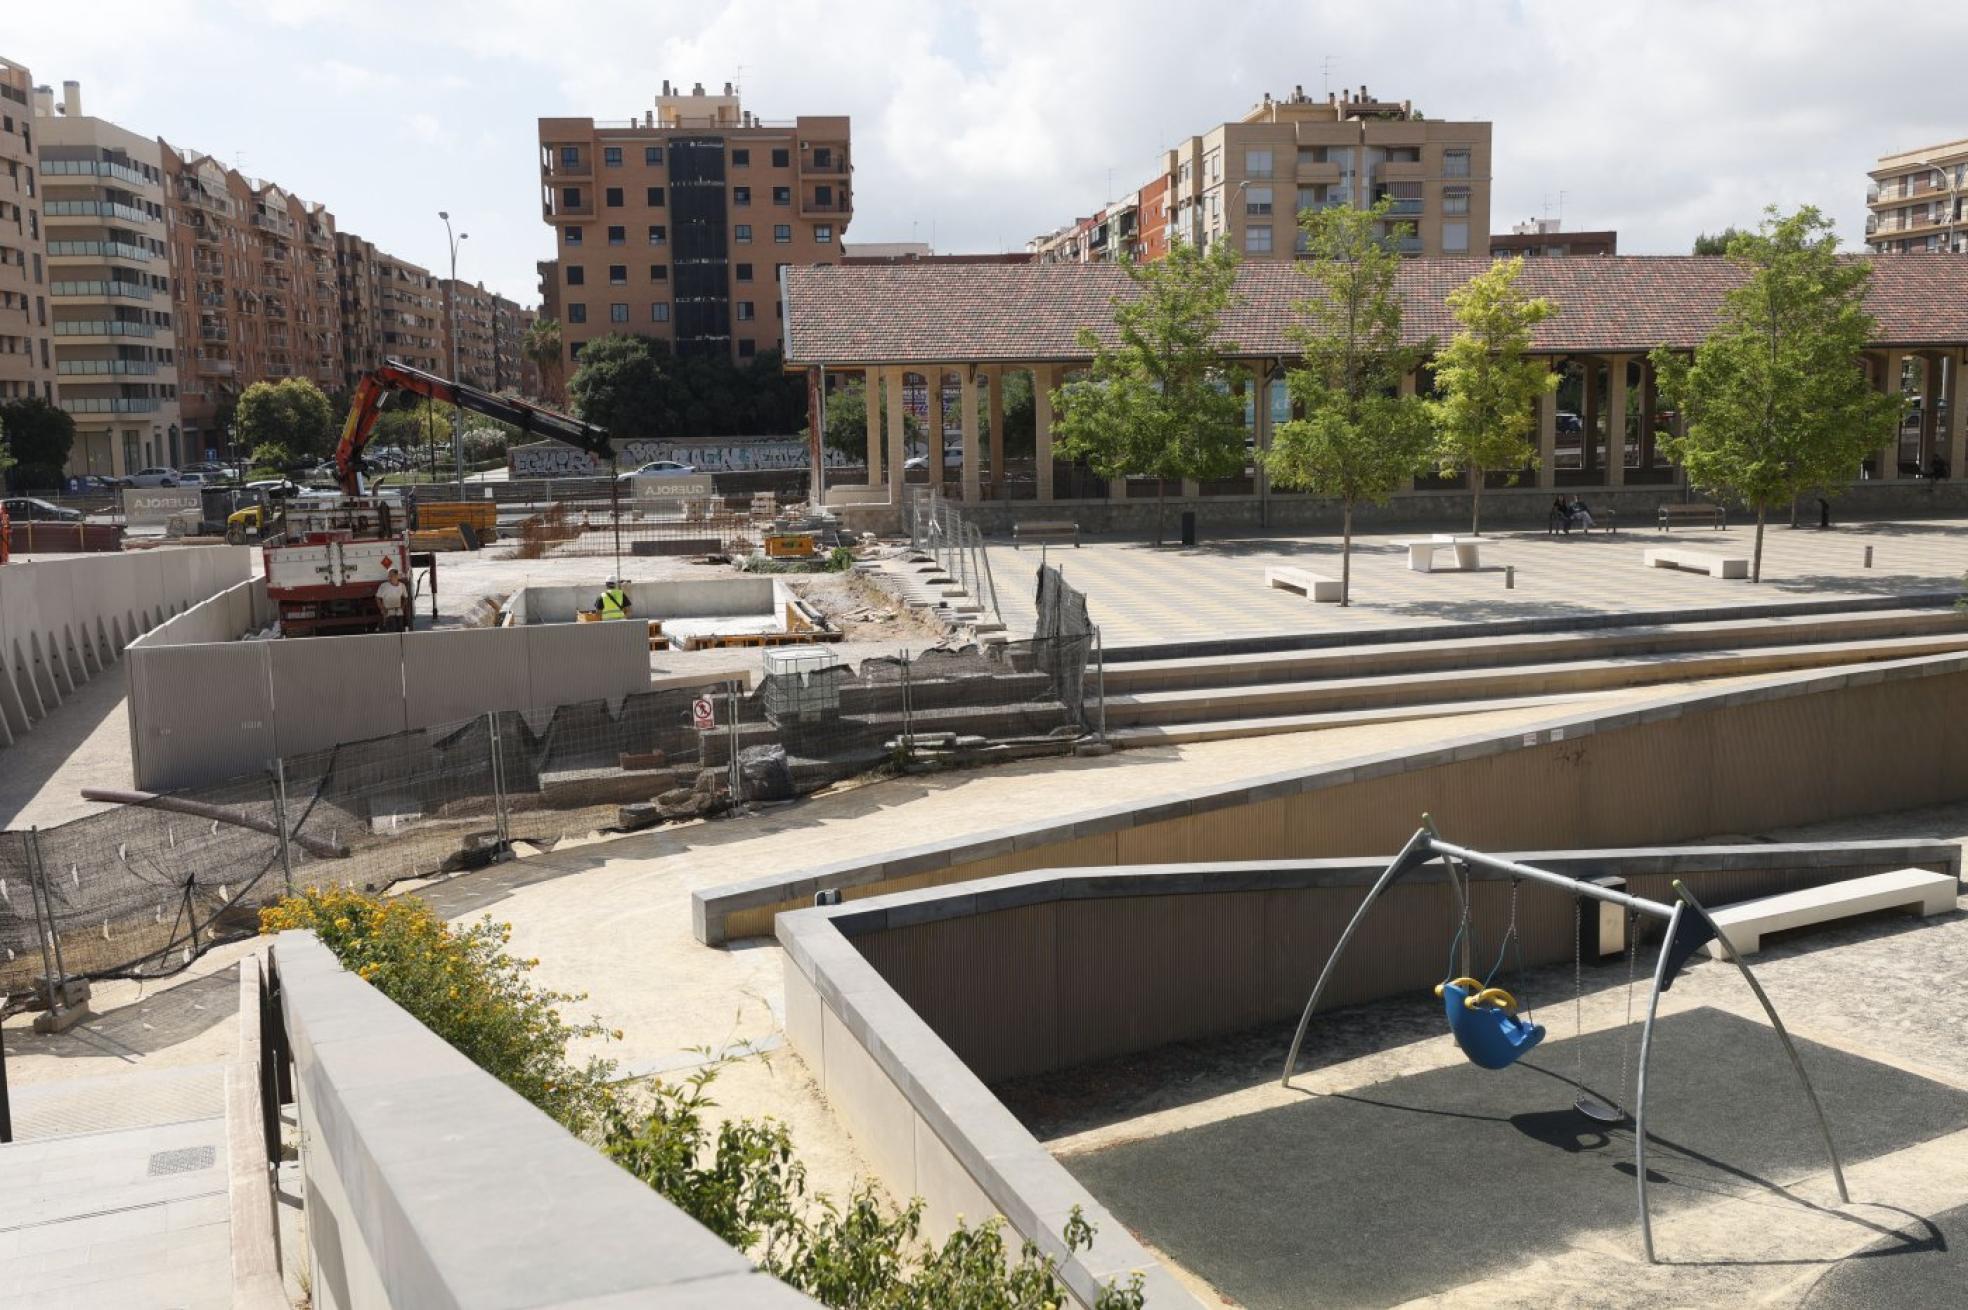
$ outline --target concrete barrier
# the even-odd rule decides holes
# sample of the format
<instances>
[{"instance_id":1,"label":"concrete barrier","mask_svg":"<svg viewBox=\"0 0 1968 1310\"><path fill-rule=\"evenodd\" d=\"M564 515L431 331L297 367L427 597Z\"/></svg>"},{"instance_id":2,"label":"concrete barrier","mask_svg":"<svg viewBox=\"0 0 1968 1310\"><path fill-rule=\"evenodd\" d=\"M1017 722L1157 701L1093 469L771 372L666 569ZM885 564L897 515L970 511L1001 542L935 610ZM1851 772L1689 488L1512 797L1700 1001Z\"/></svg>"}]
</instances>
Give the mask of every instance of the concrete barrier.
<instances>
[{"instance_id":1,"label":"concrete barrier","mask_svg":"<svg viewBox=\"0 0 1968 1310\"><path fill-rule=\"evenodd\" d=\"M280 933L272 947L299 1115L308 1263L314 1305L322 1310L379 1307L683 1305L779 1310L815 1304L757 1270L737 1251L489 1075L336 960L310 933Z\"/></svg>"}]
</instances>

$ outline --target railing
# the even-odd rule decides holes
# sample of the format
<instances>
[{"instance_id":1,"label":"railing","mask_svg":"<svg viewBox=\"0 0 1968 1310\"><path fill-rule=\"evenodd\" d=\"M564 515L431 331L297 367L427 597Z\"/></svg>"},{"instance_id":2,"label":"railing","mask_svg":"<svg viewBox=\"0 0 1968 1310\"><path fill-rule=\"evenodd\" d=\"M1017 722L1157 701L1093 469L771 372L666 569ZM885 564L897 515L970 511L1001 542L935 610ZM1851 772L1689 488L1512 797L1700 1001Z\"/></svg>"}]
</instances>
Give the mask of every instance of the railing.
<instances>
[{"instance_id":1,"label":"railing","mask_svg":"<svg viewBox=\"0 0 1968 1310\"><path fill-rule=\"evenodd\" d=\"M127 166L104 160L43 160L39 163L42 177L69 176L96 176L113 177L137 186L156 186L157 180Z\"/></svg>"},{"instance_id":2,"label":"railing","mask_svg":"<svg viewBox=\"0 0 1968 1310\"><path fill-rule=\"evenodd\" d=\"M90 256L148 262L156 258L149 250L125 243L109 241L52 241L47 244L47 253L50 259L73 256Z\"/></svg>"},{"instance_id":3,"label":"railing","mask_svg":"<svg viewBox=\"0 0 1968 1310\"><path fill-rule=\"evenodd\" d=\"M50 201L45 202L43 209L44 216L49 218L72 217L115 217L137 223L157 223L157 219L146 211L112 201Z\"/></svg>"},{"instance_id":4,"label":"railing","mask_svg":"<svg viewBox=\"0 0 1968 1310\"><path fill-rule=\"evenodd\" d=\"M153 397L131 398L64 398L59 401L60 408L71 414L131 414L155 412L159 407L159 401Z\"/></svg>"},{"instance_id":5,"label":"railing","mask_svg":"<svg viewBox=\"0 0 1968 1310\"><path fill-rule=\"evenodd\" d=\"M932 554L980 608L988 609L992 621L1002 622L987 550L979 528L932 488L913 488L909 514L912 548Z\"/></svg>"},{"instance_id":6,"label":"railing","mask_svg":"<svg viewBox=\"0 0 1968 1310\"><path fill-rule=\"evenodd\" d=\"M118 297L147 300L153 298L153 291L146 285L129 281L114 280L110 281L59 281L50 283L50 295L54 297Z\"/></svg>"},{"instance_id":7,"label":"railing","mask_svg":"<svg viewBox=\"0 0 1968 1310\"><path fill-rule=\"evenodd\" d=\"M59 360L57 364L57 373L63 375L149 375L158 372L158 366L154 361L132 360Z\"/></svg>"},{"instance_id":8,"label":"railing","mask_svg":"<svg viewBox=\"0 0 1968 1310\"><path fill-rule=\"evenodd\" d=\"M69 321L57 320L53 326L53 334L57 336L71 336L102 335L151 337L156 334L156 328L151 324L119 321Z\"/></svg>"},{"instance_id":9,"label":"railing","mask_svg":"<svg viewBox=\"0 0 1968 1310\"><path fill-rule=\"evenodd\" d=\"M179 184L175 193L179 202L222 216L230 216L234 211L230 197L215 196L207 192L201 187Z\"/></svg>"},{"instance_id":10,"label":"railing","mask_svg":"<svg viewBox=\"0 0 1968 1310\"><path fill-rule=\"evenodd\" d=\"M282 215L261 211L251 215L251 226L280 235L290 236L294 233L295 225L291 219Z\"/></svg>"}]
</instances>

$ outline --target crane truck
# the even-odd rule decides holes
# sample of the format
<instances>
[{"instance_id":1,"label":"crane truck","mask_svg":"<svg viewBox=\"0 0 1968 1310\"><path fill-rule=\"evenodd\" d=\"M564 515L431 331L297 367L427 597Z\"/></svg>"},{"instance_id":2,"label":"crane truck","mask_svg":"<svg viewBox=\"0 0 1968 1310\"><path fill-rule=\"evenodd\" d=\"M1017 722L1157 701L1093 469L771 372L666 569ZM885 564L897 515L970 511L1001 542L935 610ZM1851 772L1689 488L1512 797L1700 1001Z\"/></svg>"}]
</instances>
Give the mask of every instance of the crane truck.
<instances>
[{"instance_id":1,"label":"crane truck","mask_svg":"<svg viewBox=\"0 0 1968 1310\"><path fill-rule=\"evenodd\" d=\"M405 526L386 501L365 496L365 452L388 398L401 393L445 403L510 424L522 432L562 439L603 459L613 459L607 432L577 418L513 397L501 396L442 378L392 359L359 379L333 460L342 500L316 509L289 502L286 535L262 549L269 598L276 607L282 636L375 632L384 619L374 596L392 564L408 578L410 565Z\"/></svg>"}]
</instances>

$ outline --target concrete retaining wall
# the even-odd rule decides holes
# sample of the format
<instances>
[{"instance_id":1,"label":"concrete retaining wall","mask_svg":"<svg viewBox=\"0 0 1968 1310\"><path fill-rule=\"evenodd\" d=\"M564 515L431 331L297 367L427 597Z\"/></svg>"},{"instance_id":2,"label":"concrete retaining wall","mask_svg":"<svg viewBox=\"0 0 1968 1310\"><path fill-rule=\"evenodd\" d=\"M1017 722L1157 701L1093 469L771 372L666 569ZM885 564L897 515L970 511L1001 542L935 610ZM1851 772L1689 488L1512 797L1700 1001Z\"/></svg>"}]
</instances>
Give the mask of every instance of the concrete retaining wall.
<instances>
[{"instance_id":1,"label":"concrete retaining wall","mask_svg":"<svg viewBox=\"0 0 1968 1310\"><path fill-rule=\"evenodd\" d=\"M678 580L630 582L626 587L635 619L710 618L780 614L791 594L780 580L769 575ZM592 611L601 588L597 586L527 586L514 593L505 606L514 625L574 622L577 611Z\"/></svg>"},{"instance_id":2,"label":"concrete retaining wall","mask_svg":"<svg viewBox=\"0 0 1968 1310\"><path fill-rule=\"evenodd\" d=\"M272 950L287 1037L293 1054L313 1304L323 1310L383 1307L541 1306L663 1304L778 1310L815 1304L759 1272L739 1253L483 1071L360 978L347 972L311 934L289 932L276 937Z\"/></svg>"},{"instance_id":3,"label":"concrete retaining wall","mask_svg":"<svg viewBox=\"0 0 1968 1310\"><path fill-rule=\"evenodd\" d=\"M1774 678L1755 686L1677 692L1635 706L1557 716L1531 729L1460 736L1426 749L1389 752L1252 781L1081 813L1041 825L1020 825L859 860L770 875L693 893L694 931L706 943L771 933L773 914L807 905L822 888L863 895L1049 867L1120 865L1152 860L1317 858L1399 847L1426 811L1469 844L1494 848L1653 846L1958 799L1968 763L1968 656L1951 654Z\"/></svg>"},{"instance_id":4,"label":"concrete retaining wall","mask_svg":"<svg viewBox=\"0 0 1968 1310\"><path fill-rule=\"evenodd\" d=\"M125 647L162 623L251 576L251 558L245 547L191 547L55 560L19 561L0 569L0 745L10 744L120 657Z\"/></svg>"}]
</instances>

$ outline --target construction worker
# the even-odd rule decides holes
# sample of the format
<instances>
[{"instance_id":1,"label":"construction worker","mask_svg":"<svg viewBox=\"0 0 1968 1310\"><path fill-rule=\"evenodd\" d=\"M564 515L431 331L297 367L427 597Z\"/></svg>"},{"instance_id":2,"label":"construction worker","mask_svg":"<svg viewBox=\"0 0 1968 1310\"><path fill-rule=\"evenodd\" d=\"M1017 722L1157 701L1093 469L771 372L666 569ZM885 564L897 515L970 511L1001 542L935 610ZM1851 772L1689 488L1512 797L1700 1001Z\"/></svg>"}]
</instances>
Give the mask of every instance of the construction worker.
<instances>
[{"instance_id":1,"label":"construction worker","mask_svg":"<svg viewBox=\"0 0 1968 1310\"><path fill-rule=\"evenodd\" d=\"M625 619L631 616L632 605L629 596L620 579L609 578L597 600L596 610L603 620Z\"/></svg>"},{"instance_id":2,"label":"construction worker","mask_svg":"<svg viewBox=\"0 0 1968 1310\"><path fill-rule=\"evenodd\" d=\"M387 578L377 588L376 597L383 621L382 627L384 632L397 632L406 630L408 626L409 591L402 580L398 567L393 563L388 566Z\"/></svg>"}]
</instances>

